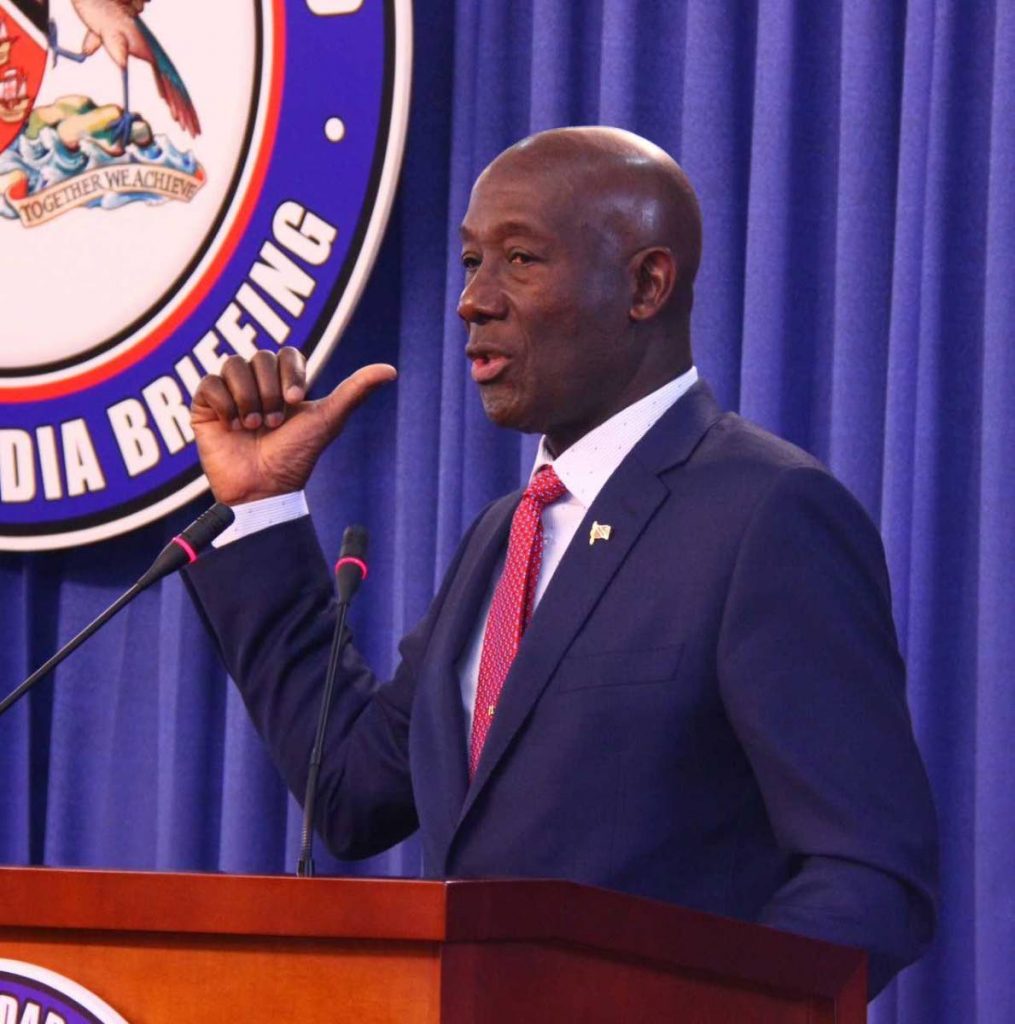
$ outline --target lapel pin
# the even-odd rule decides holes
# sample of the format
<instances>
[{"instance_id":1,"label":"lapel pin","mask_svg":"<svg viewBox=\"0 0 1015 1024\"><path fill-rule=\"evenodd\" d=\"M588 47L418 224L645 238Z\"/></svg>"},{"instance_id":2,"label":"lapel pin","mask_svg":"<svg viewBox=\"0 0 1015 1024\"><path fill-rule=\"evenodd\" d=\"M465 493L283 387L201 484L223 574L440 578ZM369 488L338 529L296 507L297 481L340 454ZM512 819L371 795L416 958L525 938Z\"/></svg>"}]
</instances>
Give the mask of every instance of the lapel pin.
<instances>
[{"instance_id":1,"label":"lapel pin","mask_svg":"<svg viewBox=\"0 0 1015 1024\"><path fill-rule=\"evenodd\" d=\"M607 524L601 524L594 521L590 530L589 541L590 547L598 540L609 541L613 527Z\"/></svg>"}]
</instances>

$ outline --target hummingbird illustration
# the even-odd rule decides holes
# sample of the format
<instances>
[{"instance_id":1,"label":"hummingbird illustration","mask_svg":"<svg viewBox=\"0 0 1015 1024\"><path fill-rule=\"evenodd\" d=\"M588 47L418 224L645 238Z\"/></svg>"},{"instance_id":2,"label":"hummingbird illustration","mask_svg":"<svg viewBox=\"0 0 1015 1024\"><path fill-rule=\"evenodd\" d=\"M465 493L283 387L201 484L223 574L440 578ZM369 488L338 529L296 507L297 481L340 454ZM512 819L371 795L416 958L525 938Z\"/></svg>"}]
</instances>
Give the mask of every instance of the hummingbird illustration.
<instances>
[{"instance_id":1,"label":"hummingbird illustration","mask_svg":"<svg viewBox=\"0 0 1015 1024\"><path fill-rule=\"evenodd\" d=\"M129 141L131 125L135 117L129 111L128 57L133 57L150 63L159 94L166 103L174 120L193 137L199 135L201 130L197 112L180 74L164 49L139 16L149 0L72 0L72 6L87 30L79 54L59 47L55 20L49 21L49 45L53 52L54 67L60 55L81 64L102 46L121 71L123 90L123 115L110 127L123 144Z\"/></svg>"}]
</instances>

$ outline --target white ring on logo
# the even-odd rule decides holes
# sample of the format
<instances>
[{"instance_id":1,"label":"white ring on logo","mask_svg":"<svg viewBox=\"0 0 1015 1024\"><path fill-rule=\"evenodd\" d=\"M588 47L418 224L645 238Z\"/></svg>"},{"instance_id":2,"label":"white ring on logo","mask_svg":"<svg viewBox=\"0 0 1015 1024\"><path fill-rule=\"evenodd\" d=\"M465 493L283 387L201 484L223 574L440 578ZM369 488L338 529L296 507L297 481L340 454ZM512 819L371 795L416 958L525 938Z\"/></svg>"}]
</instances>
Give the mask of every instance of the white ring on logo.
<instances>
[{"instance_id":1,"label":"white ring on logo","mask_svg":"<svg viewBox=\"0 0 1015 1024\"><path fill-rule=\"evenodd\" d=\"M104 1024L130 1024L125 1019L99 997L73 980L38 965L20 961L0 958L0 971L28 981L41 983L95 1016Z\"/></svg>"}]
</instances>

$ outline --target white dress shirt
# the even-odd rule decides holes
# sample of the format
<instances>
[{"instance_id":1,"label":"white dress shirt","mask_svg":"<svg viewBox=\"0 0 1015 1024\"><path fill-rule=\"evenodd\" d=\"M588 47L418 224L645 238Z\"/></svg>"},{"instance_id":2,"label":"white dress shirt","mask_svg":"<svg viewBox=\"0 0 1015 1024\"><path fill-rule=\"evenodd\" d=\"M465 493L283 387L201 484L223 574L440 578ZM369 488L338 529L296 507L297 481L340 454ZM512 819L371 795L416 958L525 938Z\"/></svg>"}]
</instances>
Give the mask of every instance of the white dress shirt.
<instances>
[{"instance_id":1,"label":"white dress shirt","mask_svg":"<svg viewBox=\"0 0 1015 1024\"><path fill-rule=\"evenodd\" d=\"M545 437L540 442L530 479L544 465L551 465L568 491L560 500L544 508L542 516L544 546L534 601L536 607L590 507L604 485L628 454L655 423L699 378L693 365L688 371L621 411L581 438L556 459L550 458ZM471 638L457 665L466 724L466 743L468 748L477 685L482 644L494 591L503 567L503 558L495 571Z\"/></svg>"},{"instance_id":2,"label":"white dress shirt","mask_svg":"<svg viewBox=\"0 0 1015 1024\"><path fill-rule=\"evenodd\" d=\"M545 437L541 440L530 478L544 465L551 465L567 489L564 497L542 510L544 545L534 607L538 605L567 548L601 489L623 460L656 422L699 378L693 365L688 371L621 411L581 438L556 459L550 458ZM222 546L249 534L309 514L304 492L297 492L233 506L236 521L212 543ZM468 747L485 628L494 591L503 563L503 558L493 577L470 640L457 666L466 723L466 743Z\"/></svg>"},{"instance_id":3,"label":"white dress shirt","mask_svg":"<svg viewBox=\"0 0 1015 1024\"><path fill-rule=\"evenodd\" d=\"M232 506L235 518L233 523L211 542L214 547L221 547L271 526L286 522L309 514L305 492L299 491Z\"/></svg>"}]
</instances>

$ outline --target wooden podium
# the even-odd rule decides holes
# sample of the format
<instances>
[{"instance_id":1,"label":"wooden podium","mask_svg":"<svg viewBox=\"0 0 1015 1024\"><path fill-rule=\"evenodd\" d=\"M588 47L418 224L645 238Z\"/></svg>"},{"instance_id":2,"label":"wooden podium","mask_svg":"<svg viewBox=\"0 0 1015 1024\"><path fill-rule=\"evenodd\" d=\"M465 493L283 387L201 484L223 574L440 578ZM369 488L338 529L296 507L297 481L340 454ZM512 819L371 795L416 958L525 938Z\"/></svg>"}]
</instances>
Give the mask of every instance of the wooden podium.
<instances>
[{"instance_id":1,"label":"wooden podium","mask_svg":"<svg viewBox=\"0 0 1015 1024\"><path fill-rule=\"evenodd\" d=\"M38 964L73 979L105 1000L131 1024L200 1024L204 1022L308 1022L495 1024L591 1024L675 1021L690 1024L859 1024L866 1020L866 954L694 911L568 883L549 881L424 881L313 879L0 868L0 957Z\"/></svg>"}]
</instances>

